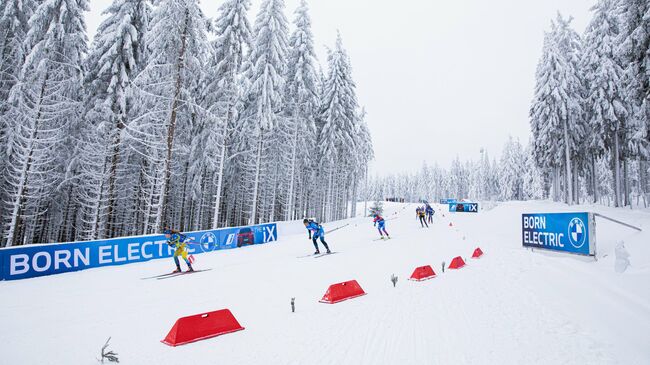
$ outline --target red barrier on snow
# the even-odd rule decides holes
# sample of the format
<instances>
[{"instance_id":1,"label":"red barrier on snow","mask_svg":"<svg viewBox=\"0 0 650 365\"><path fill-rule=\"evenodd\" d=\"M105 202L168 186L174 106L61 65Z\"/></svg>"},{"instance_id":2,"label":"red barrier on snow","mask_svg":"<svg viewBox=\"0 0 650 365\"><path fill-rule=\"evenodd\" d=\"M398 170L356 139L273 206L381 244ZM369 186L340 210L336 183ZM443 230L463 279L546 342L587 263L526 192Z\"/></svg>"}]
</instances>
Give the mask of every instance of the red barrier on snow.
<instances>
[{"instance_id":1,"label":"red barrier on snow","mask_svg":"<svg viewBox=\"0 0 650 365\"><path fill-rule=\"evenodd\" d=\"M179 318L167 335L165 339L160 342L172 346L177 346L221 335L245 329L238 322L228 309L216 311Z\"/></svg>"},{"instance_id":2,"label":"red barrier on snow","mask_svg":"<svg viewBox=\"0 0 650 365\"><path fill-rule=\"evenodd\" d=\"M437 276L430 265L425 265L427 266L423 266L416 268L410 278L410 280L421 281L433 278Z\"/></svg>"},{"instance_id":3,"label":"red barrier on snow","mask_svg":"<svg viewBox=\"0 0 650 365\"><path fill-rule=\"evenodd\" d=\"M453 258L449 266L449 269L459 269L465 266L465 263L461 256Z\"/></svg>"},{"instance_id":4,"label":"red barrier on snow","mask_svg":"<svg viewBox=\"0 0 650 365\"><path fill-rule=\"evenodd\" d=\"M330 285L330 286L320 302L325 303L333 304L349 299L361 296L366 294L360 286L356 280L351 280L346 282Z\"/></svg>"},{"instance_id":5,"label":"red barrier on snow","mask_svg":"<svg viewBox=\"0 0 650 365\"><path fill-rule=\"evenodd\" d=\"M483 255L483 251L479 248L476 248L473 253L472 258L479 258Z\"/></svg>"}]
</instances>

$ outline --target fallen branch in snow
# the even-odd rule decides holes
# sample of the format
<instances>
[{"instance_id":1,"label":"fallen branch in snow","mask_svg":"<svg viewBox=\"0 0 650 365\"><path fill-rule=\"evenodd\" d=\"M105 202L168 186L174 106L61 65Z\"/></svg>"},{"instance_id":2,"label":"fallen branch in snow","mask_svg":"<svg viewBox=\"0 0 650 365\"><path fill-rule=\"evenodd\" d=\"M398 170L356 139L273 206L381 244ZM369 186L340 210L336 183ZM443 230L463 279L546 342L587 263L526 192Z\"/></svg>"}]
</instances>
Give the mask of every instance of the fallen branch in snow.
<instances>
[{"instance_id":1,"label":"fallen branch in snow","mask_svg":"<svg viewBox=\"0 0 650 365\"><path fill-rule=\"evenodd\" d=\"M113 350L106 352L106 350L108 347L111 337L109 337L106 342L103 346L101 350L101 360L98 360L102 363L104 363L104 360L108 360L106 361L111 362L119 363L119 360L117 356L118 354L112 351Z\"/></svg>"},{"instance_id":2,"label":"fallen branch in snow","mask_svg":"<svg viewBox=\"0 0 650 365\"><path fill-rule=\"evenodd\" d=\"M391 278L391 282L392 282L394 287L396 287L396 284L398 280L398 277L393 274L392 274Z\"/></svg>"}]
</instances>

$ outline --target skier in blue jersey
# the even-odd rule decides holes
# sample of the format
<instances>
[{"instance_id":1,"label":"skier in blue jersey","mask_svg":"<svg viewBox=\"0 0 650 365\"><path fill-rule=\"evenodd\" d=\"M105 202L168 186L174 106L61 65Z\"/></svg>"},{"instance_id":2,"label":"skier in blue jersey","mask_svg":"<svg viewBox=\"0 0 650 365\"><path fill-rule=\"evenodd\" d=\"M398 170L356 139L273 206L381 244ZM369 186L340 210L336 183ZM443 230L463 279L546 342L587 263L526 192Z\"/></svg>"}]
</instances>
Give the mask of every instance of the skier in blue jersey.
<instances>
[{"instance_id":1,"label":"skier in blue jersey","mask_svg":"<svg viewBox=\"0 0 650 365\"><path fill-rule=\"evenodd\" d=\"M317 242L319 238L322 244L325 248L327 254L331 253L330 249L324 239L325 232L322 226L318 223L312 220L308 219L304 219L303 222L309 234L309 238L313 241L314 246L316 250L314 254L319 254L320 252Z\"/></svg>"},{"instance_id":2,"label":"skier in blue jersey","mask_svg":"<svg viewBox=\"0 0 650 365\"><path fill-rule=\"evenodd\" d=\"M427 205L426 210L426 212L428 223L433 223L433 217L435 213L435 210L429 205Z\"/></svg>"}]
</instances>

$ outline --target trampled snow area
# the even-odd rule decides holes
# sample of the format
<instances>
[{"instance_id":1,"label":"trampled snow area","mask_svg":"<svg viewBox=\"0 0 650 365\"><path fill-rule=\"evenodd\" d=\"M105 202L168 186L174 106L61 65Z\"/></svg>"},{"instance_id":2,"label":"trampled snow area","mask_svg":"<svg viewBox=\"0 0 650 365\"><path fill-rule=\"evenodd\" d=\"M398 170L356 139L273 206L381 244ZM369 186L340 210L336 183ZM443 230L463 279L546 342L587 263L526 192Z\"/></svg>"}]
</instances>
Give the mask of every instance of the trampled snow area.
<instances>
[{"instance_id":1,"label":"trampled snow area","mask_svg":"<svg viewBox=\"0 0 650 365\"><path fill-rule=\"evenodd\" d=\"M110 348L119 354L121 364L542 364L650 364L650 212L587 206L573 207L548 202L504 203L480 214L445 213L443 207L437 207L436 222L430 229L421 228L415 217L413 204L385 203L386 228L394 238L389 241L372 241L378 237L369 217L325 224L327 230L349 223L350 225L325 236L332 249L340 253L319 258L300 257L314 251L301 222L279 224L279 242L197 256L196 269L213 268L209 271L162 280L140 279L173 270L172 259L96 269L19 281L0 282L0 364L96 364L101 345L112 335ZM598 259L526 249L521 246L521 212L594 211L644 228L642 233L597 218ZM246 330L174 348L160 342L179 317L228 307ZM356 279L368 295L331 305L318 302L330 284ZM624 240L632 265L622 274L614 272L614 251L617 240ZM439 277L423 282L407 281L415 267L431 264ZM468 266L441 273L441 263L459 255L467 258ZM477 261L469 258L478 245L486 254ZM391 273L400 277L395 289L390 281ZM290 298L296 297L296 313L291 313Z\"/></svg>"}]
</instances>

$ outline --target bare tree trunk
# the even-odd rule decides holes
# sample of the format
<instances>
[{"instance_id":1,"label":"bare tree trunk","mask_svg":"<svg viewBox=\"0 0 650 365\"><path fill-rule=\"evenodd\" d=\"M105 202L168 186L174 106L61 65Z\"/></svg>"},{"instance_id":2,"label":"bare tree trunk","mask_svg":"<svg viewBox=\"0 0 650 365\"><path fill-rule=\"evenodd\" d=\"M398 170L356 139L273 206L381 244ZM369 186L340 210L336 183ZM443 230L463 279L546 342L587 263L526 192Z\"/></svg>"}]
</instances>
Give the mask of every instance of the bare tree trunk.
<instances>
[{"instance_id":1,"label":"bare tree trunk","mask_svg":"<svg viewBox=\"0 0 650 365\"><path fill-rule=\"evenodd\" d=\"M598 194L598 178L596 166L596 159L595 155L592 155L591 160L592 174L593 196L593 203L597 203L599 199Z\"/></svg>"},{"instance_id":2,"label":"bare tree trunk","mask_svg":"<svg viewBox=\"0 0 650 365\"><path fill-rule=\"evenodd\" d=\"M629 179L628 160L626 156L624 156L623 159L623 173L624 195L624 202L625 206L631 206L630 195L630 186Z\"/></svg>"},{"instance_id":3,"label":"bare tree trunk","mask_svg":"<svg viewBox=\"0 0 650 365\"><path fill-rule=\"evenodd\" d=\"M13 200L10 226L7 238L7 248L20 242L21 236L16 234L22 222L22 217L26 202L28 193L28 179L31 169L35 143L38 138L38 133L40 125L41 108L48 78L47 71L42 81L41 88L36 106L36 112L34 118L34 126L28 141L28 155L21 168L21 172L20 183L18 187L16 196Z\"/></svg>"},{"instance_id":4,"label":"bare tree trunk","mask_svg":"<svg viewBox=\"0 0 650 365\"><path fill-rule=\"evenodd\" d=\"M614 149L614 155L612 156L614 160L613 169L614 167L614 178L615 196L614 203L615 207L620 207L621 188L620 185L620 157L619 136L617 130L614 135L615 142Z\"/></svg>"},{"instance_id":5,"label":"bare tree trunk","mask_svg":"<svg viewBox=\"0 0 650 365\"><path fill-rule=\"evenodd\" d=\"M368 166L366 166L365 171L365 188L364 207L363 215L365 218L368 214L367 204L369 197L368 175Z\"/></svg>"},{"instance_id":6,"label":"bare tree trunk","mask_svg":"<svg viewBox=\"0 0 650 365\"><path fill-rule=\"evenodd\" d=\"M104 235L104 233L100 226L101 218L101 203L104 190L104 178L106 167L106 161L102 170L102 177L99 184L99 188L97 192L96 200L93 205L93 221L91 230L90 235L86 238L91 240L95 239Z\"/></svg>"},{"instance_id":7,"label":"bare tree trunk","mask_svg":"<svg viewBox=\"0 0 650 365\"><path fill-rule=\"evenodd\" d=\"M566 183L565 190L565 202L568 204L573 204L573 193L571 173L571 163L569 143L568 125L568 121L564 119L563 126L564 130L565 148L565 162L566 174L565 179Z\"/></svg>"},{"instance_id":8,"label":"bare tree trunk","mask_svg":"<svg viewBox=\"0 0 650 365\"><path fill-rule=\"evenodd\" d=\"M252 199L252 210L251 217L249 217L249 225L253 225L256 223L257 207L260 174L262 158L263 141L264 139L263 133L260 133L256 161L256 169L254 183Z\"/></svg>"},{"instance_id":9,"label":"bare tree trunk","mask_svg":"<svg viewBox=\"0 0 650 365\"><path fill-rule=\"evenodd\" d=\"M579 178L578 169L578 164L574 162L573 167L573 192L573 200L576 204L580 204Z\"/></svg>"},{"instance_id":10,"label":"bare tree trunk","mask_svg":"<svg viewBox=\"0 0 650 365\"><path fill-rule=\"evenodd\" d=\"M187 184L189 172L189 160L186 162L184 178L183 187L182 189L183 193L181 198L180 217L179 229L184 229L185 223L185 206L187 198Z\"/></svg>"},{"instance_id":11,"label":"bare tree trunk","mask_svg":"<svg viewBox=\"0 0 650 365\"><path fill-rule=\"evenodd\" d=\"M268 222L273 222L275 219L276 202L277 196L278 180L278 176L277 169L273 169L273 182L270 201L271 206L270 207L269 217Z\"/></svg>"},{"instance_id":12,"label":"bare tree trunk","mask_svg":"<svg viewBox=\"0 0 650 365\"><path fill-rule=\"evenodd\" d=\"M115 208L116 204L115 191L115 186L117 178L117 167L119 163L121 140L121 133L125 126L124 117L120 109L116 123L116 130L112 140L113 151L112 152L109 180L108 205L106 230L108 231L106 234L109 238L114 230L115 223ZM115 104L114 109L117 107Z\"/></svg>"},{"instance_id":13,"label":"bare tree trunk","mask_svg":"<svg viewBox=\"0 0 650 365\"><path fill-rule=\"evenodd\" d=\"M644 161L640 158L639 159L639 192L641 195L643 199L644 203L644 208L647 208L647 203L646 198L647 188L646 190L647 184L647 173Z\"/></svg>"},{"instance_id":14,"label":"bare tree trunk","mask_svg":"<svg viewBox=\"0 0 650 365\"><path fill-rule=\"evenodd\" d=\"M173 146L177 117L177 113L182 84L182 71L184 70L185 64L186 41L189 18L188 10L186 8L185 15L184 27L181 34L181 46L177 61L175 79L175 87L174 96L172 102L170 117L167 133L167 146L166 157L164 165L164 172L160 203L159 213L157 218L155 230L158 230L167 225L167 218L168 212L167 203L171 182L171 169Z\"/></svg>"},{"instance_id":15,"label":"bare tree trunk","mask_svg":"<svg viewBox=\"0 0 650 365\"><path fill-rule=\"evenodd\" d=\"M295 177L295 173L297 154L298 129L298 125L296 115L298 111L294 110L294 130L292 151L292 155L290 165L289 181L288 198L288 208L286 216L288 220L292 217L294 209L294 191Z\"/></svg>"},{"instance_id":16,"label":"bare tree trunk","mask_svg":"<svg viewBox=\"0 0 650 365\"><path fill-rule=\"evenodd\" d=\"M352 203L351 210L351 215L352 217L356 217L357 211L357 190L358 180L355 174L353 179L354 179L352 191L352 195L351 200L352 200L351 205Z\"/></svg>"},{"instance_id":17,"label":"bare tree trunk","mask_svg":"<svg viewBox=\"0 0 650 365\"><path fill-rule=\"evenodd\" d=\"M144 218L145 222L142 234L146 235L150 233L151 216L152 216L151 212L154 206L155 195L155 191L158 179L158 172L156 168L152 168L152 170L155 173L154 178L150 185L149 195L147 201L147 205L146 203ZM159 203L160 205L160 198Z\"/></svg>"}]
</instances>

